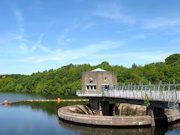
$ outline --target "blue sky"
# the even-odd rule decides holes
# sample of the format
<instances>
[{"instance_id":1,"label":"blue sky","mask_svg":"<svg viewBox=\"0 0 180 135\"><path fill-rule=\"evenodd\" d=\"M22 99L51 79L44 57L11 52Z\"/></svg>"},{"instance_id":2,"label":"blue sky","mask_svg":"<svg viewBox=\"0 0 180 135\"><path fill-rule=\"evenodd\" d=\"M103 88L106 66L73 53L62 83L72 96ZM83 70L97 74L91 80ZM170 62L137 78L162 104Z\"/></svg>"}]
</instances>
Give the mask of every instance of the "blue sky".
<instances>
[{"instance_id":1,"label":"blue sky","mask_svg":"<svg viewBox=\"0 0 180 135\"><path fill-rule=\"evenodd\" d=\"M112 65L121 65L128 68L135 64L143 66L153 62L163 62L166 57L174 53L180 53L180 0L95 0L0 0L1 5L0 12L0 74L29 74L51 69L56 69L69 64L86 64L97 65L104 61L108 62Z\"/></svg>"}]
</instances>

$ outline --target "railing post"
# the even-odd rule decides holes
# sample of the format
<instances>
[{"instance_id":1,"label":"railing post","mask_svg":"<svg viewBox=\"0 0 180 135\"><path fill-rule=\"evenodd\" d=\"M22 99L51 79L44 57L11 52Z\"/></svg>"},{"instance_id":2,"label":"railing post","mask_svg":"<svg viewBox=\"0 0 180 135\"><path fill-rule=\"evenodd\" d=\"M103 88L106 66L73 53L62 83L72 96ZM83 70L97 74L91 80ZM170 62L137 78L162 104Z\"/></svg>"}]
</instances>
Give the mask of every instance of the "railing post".
<instances>
[{"instance_id":1,"label":"railing post","mask_svg":"<svg viewBox=\"0 0 180 135\"><path fill-rule=\"evenodd\" d=\"M143 84L142 82L141 90L141 94L142 100L144 99L143 96Z\"/></svg>"},{"instance_id":2,"label":"railing post","mask_svg":"<svg viewBox=\"0 0 180 135\"><path fill-rule=\"evenodd\" d=\"M119 98L119 87L118 89L119 85L120 84L117 84L116 89L118 93L117 95L118 95Z\"/></svg>"},{"instance_id":3,"label":"railing post","mask_svg":"<svg viewBox=\"0 0 180 135\"><path fill-rule=\"evenodd\" d=\"M165 92L164 91L165 85L162 85L162 90L161 88L162 92L163 99L165 102Z\"/></svg>"},{"instance_id":4,"label":"railing post","mask_svg":"<svg viewBox=\"0 0 180 135\"><path fill-rule=\"evenodd\" d=\"M176 97L177 100L177 96L176 87L175 80L174 78L173 83L174 90Z\"/></svg>"},{"instance_id":5,"label":"railing post","mask_svg":"<svg viewBox=\"0 0 180 135\"><path fill-rule=\"evenodd\" d=\"M158 98L155 100L160 99L160 94L159 93L161 92L159 92L161 84L161 79L158 86Z\"/></svg>"},{"instance_id":6,"label":"railing post","mask_svg":"<svg viewBox=\"0 0 180 135\"><path fill-rule=\"evenodd\" d=\"M124 88L122 92L123 92L122 94L124 98L125 96L124 91L126 90L126 87L124 82L124 87L122 88Z\"/></svg>"},{"instance_id":7,"label":"railing post","mask_svg":"<svg viewBox=\"0 0 180 135\"><path fill-rule=\"evenodd\" d=\"M126 97L129 98L129 91L130 91L130 88L129 88L129 83L128 83L128 91L126 90ZM127 93L128 92L128 93Z\"/></svg>"},{"instance_id":8,"label":"railing post","mask_svg":"<svg viewBox=\"0 0 180 135\"><path fill-rule=\"evenodd\" d=\"M145 93L146 95L146 91L147 85L145 85Z\"/></svg>"},{"instance_id":9,"label":"railing post","mask_svg":"<svg viewBox=\"0 0 180 135\"><path fill-rule=\"evenodd\" d=\"M138 92L136 88L136 83L134 83L134 89L136 92L136 96L138 99Z\"/></svg>"},{"instance_id":10,"label":"railing post","mask_svg":"<svg viewBox=\"0 0 180 135\"><path fill-rule=\"evenodd\" d=\"M166 97L170 97L170 90L171 84L170 86L170 82L169 80L168 92L168 96Z\"/></svg>"},{"instance_id":11,"label":"railing post","mask_svg":"<svg viewBox=\"0 0 180 135\"><path fill-rule=\"evenodd\" d=\"M154 84L154 93L156 90L156 86ZM155 93L153 99L156 99L157 96L156 95Z\"/></svg>"},{"instance_id":12,"label":"railing post","mask_svg":"<svg viewBox=\"0 0 180 135\"><path fill-rule=\"evenodd\" d=\"M131 81L131 85L132 93L133 93L132 98L136 98L135 97L133 86L132 82Z\"/></svg>"},{"instance_id":13,"label":"railing post","mask_svg":"<svg viewBox=\"0 0 180 135\"><path fill-rule=\"evenodd\" d=\"M151 89L151 82L149 80L149 92L151 96L152 101L153 99L153 97Z\"/></svg>"}]
</instances>

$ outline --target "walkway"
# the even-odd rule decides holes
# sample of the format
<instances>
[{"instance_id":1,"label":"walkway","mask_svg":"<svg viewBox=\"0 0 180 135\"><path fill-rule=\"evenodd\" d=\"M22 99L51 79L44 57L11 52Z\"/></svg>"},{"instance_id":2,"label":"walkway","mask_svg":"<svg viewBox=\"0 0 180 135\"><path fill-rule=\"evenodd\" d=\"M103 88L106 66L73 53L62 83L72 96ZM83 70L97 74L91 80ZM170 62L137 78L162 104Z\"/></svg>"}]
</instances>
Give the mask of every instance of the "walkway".
<instances>
[{"instance_id":1,"label":"walkway","mask_svg":"<svg viewBox=\"0 0 180 135\"><path fill-rule=\"evenodd\" d=\"M175 80L173 84L162 84L162 82L156 85L151 85L151 83L148 84L150 85L142 85L144 84L136 85L137 84L131 85L126 85L113 87L113 86L109 88L109 90L102 89L102 94L96 94L96 91L87 91L86 93L82 93L82 91L77 91L76 95L83 97L95 97L108 98L126 100L132 100L141 101L148 100L155 103L160 102L162 105L164 102L164 108L169 107L167 108L180 110L180 91L176 91L179 90L180 90L180 84L175 84Z\"/></svg>"}]
</instances>

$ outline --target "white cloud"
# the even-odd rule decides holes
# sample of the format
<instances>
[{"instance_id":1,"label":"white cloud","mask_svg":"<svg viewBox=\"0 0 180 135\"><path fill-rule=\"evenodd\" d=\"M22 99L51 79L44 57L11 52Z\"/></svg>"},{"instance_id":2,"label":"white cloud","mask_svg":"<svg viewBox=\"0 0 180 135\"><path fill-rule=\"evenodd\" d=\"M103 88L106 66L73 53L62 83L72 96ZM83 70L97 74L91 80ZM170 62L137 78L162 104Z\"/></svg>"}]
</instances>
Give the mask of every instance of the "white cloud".
<instances>
[{"instance_id":1,"label":"white cloud","mask_svg":"<svg viewBox=\"0 0 180 135\"><path fill-rule=\"evenodd\" d=\"M39 37L37 42L32 46L31 51L32 52L33 52L38 48L39 48L43 51L48 53L52 53L52 51L46 47L42 45L41 44L42 41L44 36L47 32L50 27L52 26L53 22L50 22L45 31L46 32L41 33Z\"/></svg>"},{"instance_id":2,"label":"white cloud","mask_svg":"<svg viewBox=\"0 0 180 135\"><path fill-rule=\"evenodd\" d=\"M57 43L61 46L63 46L74 40L74 38L69 38L68 33L73 30L76 29L77 26L75 25L73 25L73 28L69 29L71 28L68 28L64 29L63 33L57 38Z\"/></svg>"},{"instance_id":3,"label":"white cloud","mask_svg":"<svg viewBox=\"0 0 180 135\"><path fill-rule=\"evenodd\" d=\"M119 42L107 41L103 41L101 42L96 44L88 45L83 48L76 49L72 50L65 50L59 49L55 51L52 51L46 47L41 45L38 45L38 46L42 51L48 53L46 54L40 54L36 56L31 57L31 58L26 58L24 58L19 61L26 61L30 60L30 62L32 62L32 57L34 60L33 59L33 63L34 61L38 62L55 61L76 60L79 59L87 59L93 56L94 55L98 55L102 54L102 51L109 50L116 48L122 45L123 44Z\"/></svg>"},{"instance_id":4,"label":"white cloud","mask_svg":"<svg viewBox=\"0 0 180 135\"><path fill-rule=\"evenodd\" d=\"M123 44L119 42L107 41L102 41L101 43L90 45L85 47L81 49L80 48L80 52L85 52L93 54L94 53L104 50L110 50L118 47L122 45Z\"/></svg>"},{"instance_id":5,"label":"white cloud","mask_svg":"<svg viewBox=\"0 0 180 135\"><path fill-rule=\"evenodd\" d=\"M105 60L111 62L111 64L115 64L122 65L129 68L130 67L131 67L133 63L136 63L138 65L144 66L144 65L155 62L163 62L166 57L172 54L164 51L151 51L147 52L134 52L118 53L104 54L94 55L87 60L87 59L84 61L92 61L92 62L97 60L97 64Z\"/></svg>"},{"instance_id":6,"label":"white cloud","mask_svg":"<svg viewBox=\"0 0 180 135\"><path fill-rule=\"evenodd\" d=\"M121 60L123 57L124 61L126 58L131 58L131 60L136 60L134 59L139 60L144 60L149 61L153 62L152 61L156 62L160 61L164 61L164 57L168 56L170 54L172 53L168 53L168 54L164 52L157 51L157 52L155 51L153 52L135 52L119 53L104 55L105 54L101 55L98 56L99 57L104 58L108 57L106 58L118 58L118 56ZM95 55L94 58L98 57Z\"/></svg>"},{"instance_id":7,"label":"white cloud","mask_svg":"<svg viewBox=\"0 0 180 135\"><path fill-rule=\"evenodd\" d=\"M32 46L31 51L32 52L33 52L37 49L39 48L40 50L46 53L55 53L47 47L40 44L37 44L36 42L36 44Z\"/></svg>"},{"instance_id":8,"label":"white cloud","mask_svg":"<svg viewBox=\"0 0 180 135\"><path fill-rule=\"evenodd\" d=\"M144 20L143 23L144 24L143 28L148 29L155 29L162 28L169 29L169 27L175 27L180 25L180 18L173 19L171 18L154 18L150 20Z\"/></svg>"},{"instance_id":9,"label":"white cloud","mask_svg":"<svg viewBox=\"0 0 180 135\"><path fill-rule=\"evenodd\" d=\"M180 39L174 39L170 40L170 43L176 44L180 44Z\"/></svg>"},{"instance_id":10,"label":"white cloud","mask_svg":"<svg viewBox=\"0 0 180 135\"><path fill-rule=\"evenodd\" d=\"M45 33L41 33L37 42L37 43L34 44L36 45L33 45L31 50L32 52L36 50L40 45L42 41L42 39Z\"/></svg>"},{"instance_id":11,"label":"white cloud","mask_svg":"<svg viewBox=\"0 0 180 135\"><path fill-rule=\"evenodd\" d=\"M23 21L24 23L24 18L22 12L17 8L13 8L13 9L16 19L18 26L18 28L21 34L22 33L25 31Z\"/></svg>"},{"instance_id":12,"label":"white cloud","mask_svg":"<svg viewBox=\"0 0 180 135\"><path fill-rule=\"evenodd\" d=\"M39 48L43 51L47 53L55 53L52 51L48 48L42 45L39 45Z\"/></svg>"},{"instance_id":13,"label":"white cloud","mask_svg":"<svg viewBox=\"0 0 180 135\"><path fill-rule=\"evenodd\" d=\"M97 9L93 11L92 10L92 14L98 16L111 19L113 20L127 24L131 24L135 22L134 18L127 14L123 13L124 9L120 4L114 3L113 4L99 5Z\"/></svg>"},{"instance_id":14,"label":"white cloud","mask_svg":"<svg viewBox=\"0 0 180 135\"><path fill-rule=\"evenodd\" d=\"M22 43L19 47L22 53L27 53L28 51L28 46L26 44Z\"/></svg>"},{"instance_id":15,"label":"white cloud","mask_svg":"<svg viewBox=\"0 0 180 135\"><path fill-rule=\"evenodd\" d=\"M89 22L91 23L87 23L82 29L83 31L88 29L97 24L94 22Z\"/></svg>"},{"instance_id":16,"label":"white cloud","mask_svg":"<svg viewBox=\"0 0 180 135\"><path fill-rule=\"evenodd\" d=\"M67 35L68 34L64 33L58 37L57 40L58 44L60 45L64 45L66 43L67 39L66 40Z\"/></svg>"},{"instance_id":17,"label":"white cloud","mask_svg":"<svg viewBox=\"0 0 180 135\"><path fill-rule=\"evenodd\" d=\"M138 34L136 35L135 35L131 38L132 40L137 39L142 39L147 38L147 35L145 34Z\"/></svg>"}]
</instances>

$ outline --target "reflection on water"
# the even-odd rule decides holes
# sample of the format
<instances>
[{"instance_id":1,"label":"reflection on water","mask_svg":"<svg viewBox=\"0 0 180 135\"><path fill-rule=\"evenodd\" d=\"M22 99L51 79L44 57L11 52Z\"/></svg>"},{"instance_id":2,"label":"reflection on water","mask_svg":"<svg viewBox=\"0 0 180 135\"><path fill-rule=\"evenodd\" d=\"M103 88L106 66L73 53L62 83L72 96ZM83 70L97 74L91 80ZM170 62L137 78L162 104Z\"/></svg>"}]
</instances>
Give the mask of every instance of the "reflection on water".
<instances>
[{"instance_id":1,"label":"reflection on water","mask_svg":"<svg viewBox=\"0 0 180 135\"><path fill-rule=\"evenodd\" d=\"M97 135L119 135L117 134L124 135L162 135L169 134L166 132L170 132L177 129L180 129L180 122L177 122L172 125L169 126L165 128L155 127L146 126L142 127L120 127L102 126L98 126L88 125L76 123L74 123L62 120L63 119L59 119L59 125L70 130L76 131L82 134L83 135L92 135L90 134ZM178 130L174 133L180 133Z\"/></svg>"},{"instance_id":2,"label":"reflection on water","mask_svg":"<svg viewBox=\"0 0 180 135\"><path fill-rule=\"evenodd\" d=\"M68 122L61 119L59 119L59 125L70 130L73 130L79 132L83 135L91 135L89 134L98 135L118 135L116 134L125 135L142 135L140 134L152 135L153 131L154 132L152 128L150 127L128 127L130 128L126 127L127 128L119 127L101 126L85 125L81 124L73 123Z\"/></svg>"},{"instance_id":3,"label":"reflection on water","mask_svg":"<svg viewBox=\"0 0 180 135\"><path fill-rule=\"evenodd\" d=\"M162 135L175 135L180 134L180 122L177 122L165 128L153 128L149 126L145 127L121 127L99 126L95 126L75 123L69 122L59 119L57 115L57 111L60 107L69 105L78 104L86 104L89 102L62 102L59 104L56 102L23 102L21 103L13 104L6 106L0 106L0 130L2 135L11 134L16 135L23 134L44 134L42 135L49 134L65 134L70 135L68 134L77 135L81 134L84 135L91 135L89 134L98 135L115 135L119 134L124 135L157 135L155 134ZM17 100L17 101L21 100L25 98L29 99L33 98L44 99L56 99L60 96L41 96L25 94L12 94L14 93L8 94L0 94L0 99L10 99L13 101ZM73 98L77 98L76 96L72 97L62 97L61 95L61 99Z\"/></svg>"},{"instance_id":4,"label":"reflection on water","mask_svg":"<svg viewBox=\"0 0 180 135\"><path fill-rule=\"evenodd\" d=\"M83 104L87 104L88 102L64 102L59 103L55 102L20 102L22 103L18 103L9 105L9 106L14 107L20 107L27 106L31 108L33 110L37 110L38 112L38 110L42 111L46 113L50 116L57 116L57 113L58 109L64 106L72 105Z\"/></svg>"},{"instance_id":5,"label":"reflection on water","mask_svg":"<svg viewBox=\"0 0 180 135\"><path fill-rule=\"evenodd\" d=\"M64 99L71 99L76 98L76 99L80 97L74 96L64 96L60 95L62 96L58 95L43 95L33 94L29 94L13 93L1 93L0 91L0 103L4 103L5 100L8 100L8 102L13 102L25 100L35 99L33 100L44 99L55 99L59 98Z\"/></svg>"}]
</instances>

